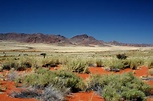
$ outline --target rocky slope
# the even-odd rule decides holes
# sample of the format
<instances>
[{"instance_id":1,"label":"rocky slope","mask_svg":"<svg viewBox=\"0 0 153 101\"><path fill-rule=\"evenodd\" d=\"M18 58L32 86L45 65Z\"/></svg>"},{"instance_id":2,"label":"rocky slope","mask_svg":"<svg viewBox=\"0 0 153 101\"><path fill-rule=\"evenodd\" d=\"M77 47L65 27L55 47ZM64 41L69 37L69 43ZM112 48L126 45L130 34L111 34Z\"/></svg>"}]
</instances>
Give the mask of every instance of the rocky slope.
<instances>
[{"instance_id":1,"label":"rocky slope","mask_svg":"<svg viewBox=\"0 0 153 101\"><path fill-rule=\"evenodd\" d=\"M36 33L32 34L20 33L0 33L0 40L7 40L23 42L30 43L45 43L49 44L64 45L74 45L79 46L77 45L82 46L109 46L113 45L122 46L136 46L140 47L153 46L152 44L133 44L121 43L116 41L106 42L98 40L97 41L94 37L90 36L86 35L88 34L77 35L71 38L70 39L60 35L48 34Z\"/></svg>"}]
</instances>

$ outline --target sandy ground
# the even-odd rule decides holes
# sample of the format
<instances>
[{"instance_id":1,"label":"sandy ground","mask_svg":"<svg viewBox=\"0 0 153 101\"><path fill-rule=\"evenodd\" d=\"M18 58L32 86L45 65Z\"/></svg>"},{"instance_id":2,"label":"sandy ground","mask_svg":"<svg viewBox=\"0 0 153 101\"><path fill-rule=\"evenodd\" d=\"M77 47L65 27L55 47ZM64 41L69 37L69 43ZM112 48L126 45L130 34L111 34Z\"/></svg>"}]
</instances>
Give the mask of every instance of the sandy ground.
<instances>
[{"instance_id":1,"label":"sandy ground","mask_svg":"<svg viewBox=\"0 0 153 101\"><path fill-rule=\"evenodd\" d=\"M114 46L108 47L110 46L101 47L97 46L93 47L81 46L58 46L49 44L37 43L32 43L34 44L30 43L31 44L27 43L12 42L4 41L0 41L0 51L6 51L11 50L18 51L16 50L25 51L38 51L53 52L93 52L108 51L113 51L128 50L148 50L153 49L153 47L139 47L123 46Z\"/></svg>"},{"instance_id":2,"label":"sandy ground","mask_svg":"<svg viewBox=\"0 0 153 101\"><path fill-rule=\"evenodd\" d=\"M81 92L73 93L73 94L66 97L66 101L103 101L105 100L94 92L92 91L90 92ZM35 99L27 99L21 98L23 99L19 98L13 98L9 96L8 96L10 92L15 90L19 90L20 89L16 88L14 82L10 81L2 81L0 80L2 86L8 87L6 88L8 89L4 92L0 94L0 101L38 101ZM111 74L115 72L110 72L106 71L102 68L90 67L89 70L92 74L100 74L102 75L107 74ZM140 68L142 69L136 70L135 71L135 75L138 77L144 76L148 74L148 68L144 66L145 67ZM89 74L78 74L81 78L86 79L89 77ZM124 69L126 70L122 70L119 72L116 73L120 73L131 72L134 70L128 69ZM147 101L153 101L153 98L152 97L148 97ZM151 85L153 85L153 81L148 81L147 83ZM6 72L2 72L0 73L4 73ZM51 69L54 70L56 69Z\"/></svg>"}]
</instances>

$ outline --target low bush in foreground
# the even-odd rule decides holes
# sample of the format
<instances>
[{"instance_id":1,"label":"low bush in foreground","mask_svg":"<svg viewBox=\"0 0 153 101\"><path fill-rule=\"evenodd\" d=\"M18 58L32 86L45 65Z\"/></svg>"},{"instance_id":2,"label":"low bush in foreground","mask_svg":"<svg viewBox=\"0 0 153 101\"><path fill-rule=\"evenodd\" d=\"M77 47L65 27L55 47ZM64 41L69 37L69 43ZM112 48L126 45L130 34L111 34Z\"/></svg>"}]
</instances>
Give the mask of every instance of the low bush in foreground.
<instances>
[{"instance_id":1,"label":"low bush in foreground","mask_svg":"<svg viewBox=\"0 0 153 101\"><path fill-rule=\"evenodd\" d=\"M122 100L131 101L142 101L146 99L146 95L147 97L150 93L151 87L147 84L146 84L138 78L136 77L131 73L126 73L124 74L118 74L106 75L102 76L100 75L91 75L89 79L88 80L87 85L88 83L88 89L86 90L93 90L100 94L102 96L103 96L106 101L118 101Z\"/></svg>"},{"instance_id":2,"label":"low bush in foreground","mask_svg":"<svg viewBox=\"0 0 153 101\"><path fill-rule=\"evenodd\" d=\"M62 101L66 98L64 97L71 92L76 92L85 90L86 88L84 81L80 77L73 73L68 71L63 70L51 71L47 68L37 68L34 73L31 73L26 75L22 77L17 78L16 80L16 84L23 83L23 86L27 88L28 87L30 87L35 88L29 90L27 89L20 92L13 92L11 95L11 96L21 98L35 98L42 101ZM37 92L40 91L42 92Z\"/></svg>"},{"instance_id":3,"label":"low bush in foreground","mask_svg":"<svg viewBox=\"0 0 153 101\"><path fill-rule=\"evenodd\" d=\"M49 87L45 87L45 88L41 90L41 92L37 89L33 87L34 88L29 87L25 89L24 87L24 90L18 91L14 91L8 95L15 98L33 98L37 99L41 101L63 101L65 100L65 96L67 92L64 92L60 91L52 86L47 86Z\"/></svg>"},{"instance_id":4,"label":"low bush in foreground","mask_svg":"<svg viewBox=\"0 0 153 101\"><path fill-rule=\"evenodd\" d=\"M19 79L15 81L20 81L26 86L36 86L40 88L44 88L48 86L49 85L51 85L56 88L60 90L61 91L62 91L69 88L72 92L75 92L83 90L85 87L85 85L82 79L76 75L74 73L63 70L51 71L49 71L49 69L44 68L40 68L34 73L32 73L21 78L17 78Z\"/></svg>"}]
</instances>

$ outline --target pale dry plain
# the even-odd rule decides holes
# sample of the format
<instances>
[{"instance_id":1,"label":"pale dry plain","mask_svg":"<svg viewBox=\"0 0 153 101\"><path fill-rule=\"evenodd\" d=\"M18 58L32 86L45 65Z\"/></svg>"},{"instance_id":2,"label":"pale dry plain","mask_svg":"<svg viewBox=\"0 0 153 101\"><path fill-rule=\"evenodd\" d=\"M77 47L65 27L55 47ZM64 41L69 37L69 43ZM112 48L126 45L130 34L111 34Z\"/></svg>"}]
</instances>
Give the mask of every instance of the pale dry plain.
<instances>
[{"instance_id":1,"label":"pale dry plain","mask_svg":"<svg viewBox=\"0 0 153 101\"><path fill-rule=\"evenodd\" d=\"M153 47L140 47L124 46L112 46L114 45L101 47L97 46L92 47L84 46L59 46L50 44L38 43L24 43L9 41L0 41L0 50L1 52L10 51L33 51L38 52L36 51L43 52L84 52L82 53L87 52L95 52L110 51L117 51L132 50L141 50L139 51L148 50L152 50L153 48Z\"/></svg>"}]
</instances>

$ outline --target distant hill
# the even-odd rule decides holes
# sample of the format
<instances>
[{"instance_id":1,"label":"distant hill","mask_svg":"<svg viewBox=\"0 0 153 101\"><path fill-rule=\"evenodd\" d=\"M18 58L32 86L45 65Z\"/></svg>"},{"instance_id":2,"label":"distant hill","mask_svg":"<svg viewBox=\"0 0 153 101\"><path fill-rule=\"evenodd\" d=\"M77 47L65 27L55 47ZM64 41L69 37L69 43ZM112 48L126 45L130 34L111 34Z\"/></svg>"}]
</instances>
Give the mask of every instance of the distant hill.
<instances>
[{"instance_id":1,"label":"distant hill","mask_svg":"<svg viewBox=\"0 0 153 101\"><path fill-rule=\"evenodd\" d=\"M77 35L71 38L70 39L71 43L75 45L82 45L89 46L90 44L90 46L94 45L105 46L105 42L97 40L93 37L91 36L86 35L88 34L84 34L80 35Z\"/></svg>"},{"instance_id":2,"label":"distant hill","mask_svg":"<svg viewBox=\"0 0 153 101\"><path fill-rule=\"evenodd\" d=\"M32 34L18 33L1 33L0 36L0 40L9 40L22 42L31 43L45 43L60 44L62 45L67 44L71 44L71 42L66 37L59 35L50 35L39 33Z\"/></svg>"},{"instance_id":3,"label":"distant hill","mask_svg":"<svg viewBox=\"0 0 153 101\"><path fill-rule=\"evenodd\" d=\"M14 41L30 43L43 43L59 45L67 45L84 46L109 46L113 45L122 46L136 46L140 47L153 46L152 44L133 44L121 43L116 41L106 42L99 40L98 40L91 36L86 35L88 34L77 35L71 38L67 38L63 36L59 35L48 34L36 33L32 34L20 33L0 33L0 40L5 40Z\"/></svg>"},{"instance_id":4,"label":"distant hill","mask_svg":"<svg viewBox=\"0 0 153 101\"><path fill-rule=\"evenodd\" d=\"M112 41L107 43L111 45L124 46L128 46L141 47L153 47L153 44L136 44L124 43L119 42L115 41Z\"/></svg>"}]
</instances>

